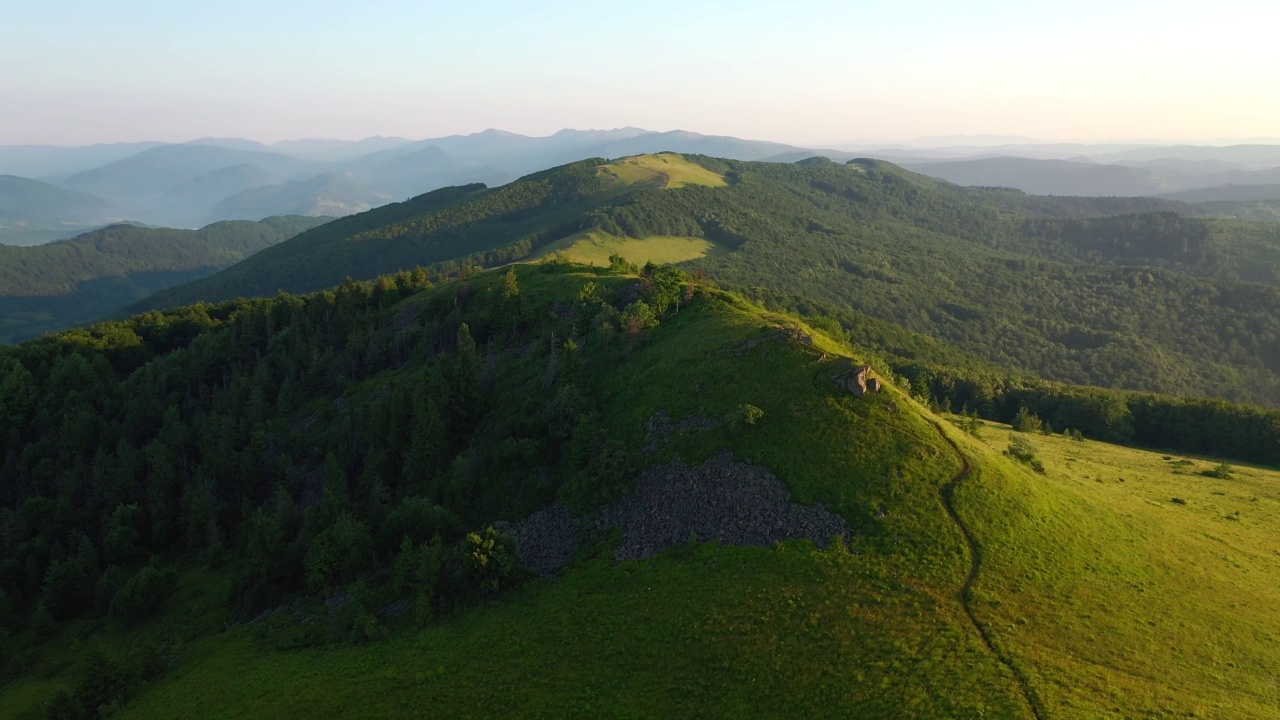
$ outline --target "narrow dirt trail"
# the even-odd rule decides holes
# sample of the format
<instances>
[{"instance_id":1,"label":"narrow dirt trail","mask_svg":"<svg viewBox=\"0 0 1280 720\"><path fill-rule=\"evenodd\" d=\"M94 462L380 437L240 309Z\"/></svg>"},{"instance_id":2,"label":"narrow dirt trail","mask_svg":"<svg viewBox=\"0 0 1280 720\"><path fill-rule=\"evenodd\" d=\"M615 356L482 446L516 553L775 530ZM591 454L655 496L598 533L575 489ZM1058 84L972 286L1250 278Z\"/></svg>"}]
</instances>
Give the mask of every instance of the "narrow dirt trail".
<instances>
[{"instance_id":1,"label":"narrow dirt trail","mask_svg":"<svg viewBox=\"0 0 1280 720\"><path fill-rule=\"evenodd\" d=\"M1012 661L1009 657L997 648L985 626L978 620L970 604L969 596L981 570L981 550L973 535L956 511L953 500L954 492L971 474L972 468L967 457L960 449L957 443L948 436L942 426L935 422L934 426L943 440L952 448L962 466L954 477L940 488L941 501L946 511L963 536L970 556L970 569L958 595L958 599L966 615L987 648L1010 672L1016 680L1027 705L1036 720L1045 720L1046 716L1039 700L1025 675Z\"/></svg>"}]
</instances>

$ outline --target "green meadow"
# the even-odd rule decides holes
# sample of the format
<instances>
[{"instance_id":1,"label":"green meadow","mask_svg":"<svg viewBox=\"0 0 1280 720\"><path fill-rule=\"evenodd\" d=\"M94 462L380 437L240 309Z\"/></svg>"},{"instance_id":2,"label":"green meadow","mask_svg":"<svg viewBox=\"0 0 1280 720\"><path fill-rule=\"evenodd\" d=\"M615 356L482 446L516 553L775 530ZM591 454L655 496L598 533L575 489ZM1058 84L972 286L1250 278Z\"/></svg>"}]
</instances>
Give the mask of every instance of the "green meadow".
<instances>
[{"instance_id":1,"label":"green meadow","mask_svg":"<svg viewBox=\"0 0 1280 720\"><path fill-rule=\"evenodd\" d=\"M1280 695L1275 670L1280 663L1280 483L1280 472L1236 465L1226 478L1210 477L1220 462L1053 436L1027 435L1046 468L1041 475L998 455L1016 434L1006 426L989 424L966 446L988 458L957 494L958 509L972 524L983 551L982 571L971 598L976 612L1027 675L1052 717L1168 717L1271 718L1280 713Z\"/></svg>"},{"instance_id":2,"label":"green meadow","mask_svg":"<svg viewBox=\"0 0 1280 720\"><path fill-rule=\"evenodd\" d=\"M620 255L632 264L641 265L651 262L658 264L672 264L703 257L721 251L716 245L702 238L656 236L641 238L620 237L597 231L584 231L551 243L530 258L535 261L553 255L558 255L571 262L599 266L608 266L612 255Z\"/></svg>"},{"instance_id":3,"label":"green meadow","mask_svg":"<svg viewBox=\"0 0 1280 720\"><path fill-rule=\"evenodd\" d=\"M674 189L691 185L699 185L711 187L720 187L727 184L723 176L694 163L675 153L657 153L636 156L620 159L601 166L600 172L605 175L614 179L615 183L622 185L651 184L661 188Z\"/></svg>"}]
</instances>

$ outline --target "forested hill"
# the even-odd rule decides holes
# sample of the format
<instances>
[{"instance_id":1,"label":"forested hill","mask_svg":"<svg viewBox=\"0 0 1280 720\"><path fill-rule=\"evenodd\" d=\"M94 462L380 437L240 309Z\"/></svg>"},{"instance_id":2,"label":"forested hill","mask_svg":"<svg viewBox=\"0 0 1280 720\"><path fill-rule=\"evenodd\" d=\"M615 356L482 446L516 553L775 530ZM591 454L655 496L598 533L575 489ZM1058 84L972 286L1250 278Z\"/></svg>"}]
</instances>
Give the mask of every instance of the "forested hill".
<instances>
[{"instance_id":1,"label":"forested hill","mask_svg":"<svg viewBox=\"0 0 1280 720\"><path fill-rule=\"evenodd\" d=\"M63 241L35 247L0 247L0 342L11 342L105 317L121 307L164 288L210 274L303 231L326 222L327 218L289 216L268 218L260 222L230 221L215 223L199 230L190 230L114 225Z\"/></svg>"},{"instance_id":2,"label":"forested hill","mask_svg":"<svg viewBox=\"0 0 1280 720\"><path fill-rule=\"evenodd\" d=\"M210 277L148 298L130 311L329 287L348 276L359 279L426 265L429 274L473 265L488 266L561 252L582 260L603 262L611 252L686 265L722 282L812 299L869 315L936 338L1007 368L1073 383L1225 398L1275 405L1280 399L1280 225L1189 217L1183 204L1146 198L1040 198L1005 189L963 188L869 159L839 164L818 157L793 164L740 162L665 154L610 161L590 160L538 173L497 189L478 185L445 189L319 227Z\"/></svg>"},{"instance_id":3,"label":"forested hill","mask_svg":"<svg viewBox=\"0 0 1280 720\"><path fill-rule=\"evenodd\" d=\"M244 297L269 296L279 291L308 292L334 286L348 277L367 279L396 271L450 261L480 251L500 248L504 258L519 259L526 256L537 246L581 229L588 212L631 187L631 183L599 171L600 160L590 160L528 176L508 185L490 189L481 184L446 188L339 220L306 233L204 280L175 288L131 307L133 311ZM515 242L517 249L505 248Z\"/></svg>"},{"instance_id":4,"label":"forested hill","mask_svg":"<svg viewBox=\"0 0 1280 720\"><path fill-rule=\"evenodd\" d=\"M1181 453L1208 439L1216 451L1271 463L1280 458L1277 412L1102 391L1026 395L1017 415L1029 431L1028 405L1086 435L1018 434L959 417L960 430L919 402L938 377L909 382L846 342L839 325L775 313L668 266L593 268L551 260L433 282L413 272L309 295L199 305L47 336L0 352L0 690L15 717L318 717L343 707L365 717L402 717L445 706L458 716L572 716L607 687L607 708L626 715L737 717L739 705L776 718L847 713L871 717L1143 717L1210 710L1218 718L1266 718L1277 706L1266 680L1280 659L1277 567L1269 559L1280 509L1272 472L1227 464L1191 474L1199 461L1106 446L1095 439L1127 428L1135 439L1157 436ZM1184 661L1188 635L1229 637L1233 673ZM856 392L859 368L870 360L880 391Z\"/></svg>"}]
</instances>

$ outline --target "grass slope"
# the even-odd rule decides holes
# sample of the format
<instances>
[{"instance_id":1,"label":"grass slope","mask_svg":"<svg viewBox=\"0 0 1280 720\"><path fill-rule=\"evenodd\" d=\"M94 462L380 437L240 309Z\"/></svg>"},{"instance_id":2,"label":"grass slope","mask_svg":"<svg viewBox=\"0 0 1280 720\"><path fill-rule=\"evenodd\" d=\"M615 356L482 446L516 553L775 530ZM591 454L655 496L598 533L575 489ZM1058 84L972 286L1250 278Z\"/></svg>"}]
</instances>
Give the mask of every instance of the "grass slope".
<instances>
[{"instance_id":1,"label":"grass slope","mask_svg":"<svg viewBox=\"0 0 1280 720\"><path fill-rule=\"evenodd\" d=\"M982 570L971 596L975 613L1027 677L1052 718L1206 717L1225 718L1270 718L1280 713L1280 701L1272 670L1280 664L1280 620L1272 610L1280 603L1280 472L1240 466L1228 480L1201 475L1217 463L1085 441L1081 443L1060 436L1031 438L1048 470L1043 476L1012 468L1004 458L980 461L973 478L956 490L956 505L982 545ZM989 425L981 431L982 441L962 440L966 452L981 458L1006 447L1013 432L1005 426Z\"/></svg>"},{"instance_id":2,"label":"grass slope","mask_svg":"<svg viewBox=\"0 0 1280 720\"><path fill-rule=\"evenodd\" d=\"M660 153L630 157L614 161L601 167L600 172L616 179L616 182L628 185L639 184L653 184L660 188L673 189L693 185L712 187L721 187L727 184L723 176L694 163L675 153Z\"/></svg>"},{"instance_id":3,"label":"grass slope","mask_svg":"<svg viewBox=\"0 0 1280 720\"><path fill-rule=\"evenodd\" d=\"M556 254L571 262L599 266L608 266L612 255L622 255L628 262L641 266L648 262L659 264L674 264L702 257L725 250L703 238L654 236L642 238L620 237L597 231L584 231L549 244L528 259L534 261Z\"/></svg>"}]
</instances>

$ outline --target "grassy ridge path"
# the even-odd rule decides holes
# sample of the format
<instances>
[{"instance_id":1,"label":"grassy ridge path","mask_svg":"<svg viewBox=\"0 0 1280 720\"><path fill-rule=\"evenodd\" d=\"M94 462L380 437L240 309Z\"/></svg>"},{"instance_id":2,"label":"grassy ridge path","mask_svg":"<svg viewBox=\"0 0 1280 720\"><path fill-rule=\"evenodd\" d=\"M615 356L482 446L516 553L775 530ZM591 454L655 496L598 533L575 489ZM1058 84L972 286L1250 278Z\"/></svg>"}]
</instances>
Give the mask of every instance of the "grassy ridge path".
<instances>
[{"instance_id":1,"label":"grassy ridge path","mask_svg":"<svg viewBox=\"0 0 1280 720\"><path fill-rule=\"evenodd\" d=\"M1007 667L1017 681L1028 707L1036 720L1045 720L1046 716L1039 700L1024 673L1017 668L1012 659L998 649L988 631L975 615L969 601L971 590L981 570L981 550L972 533L960 517L953 503L954 491L971 475L972 467L967 457L939 423L935 422L934 426L942 438L954 451L961 463L961 468L951 480L940 488L941 500L946 511L963 536L970 556L970 570L958 594L958 599L965 613L988 649L999 661Z\"/></svg>"}]
</instances>

